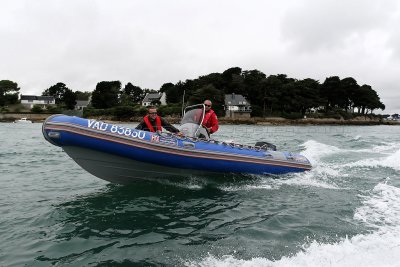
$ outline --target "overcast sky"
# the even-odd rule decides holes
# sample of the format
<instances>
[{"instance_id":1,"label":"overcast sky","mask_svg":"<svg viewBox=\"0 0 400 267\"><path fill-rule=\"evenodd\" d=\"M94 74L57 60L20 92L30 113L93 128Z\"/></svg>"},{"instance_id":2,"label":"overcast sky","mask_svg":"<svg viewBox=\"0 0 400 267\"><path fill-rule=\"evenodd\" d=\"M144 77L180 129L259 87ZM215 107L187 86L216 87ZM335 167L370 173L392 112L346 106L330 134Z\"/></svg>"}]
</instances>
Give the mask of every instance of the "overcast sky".
<instances>
[{"instance_id":1,"label":"overcast sky","mask_svg":"<svg viewBox=\"0 0 400 267\"><path fill-rule=\"evenodd\" d=\"M386 107L385 113L400 113L400 1L396 0L245 0L141 0L0 0L0 80L11 80L18 83L22 94L40 94L45 89L58 82L64 82L71 90L92 91L99 81L120 80L124 86L128 81L142 88L159 89L163 83L196 78L213 72L222 72L231 67L240 67L244 70L258 69L267 75L282 73L297 79L312 78L323 82L327 76L354 77L360 85L367 84L377 91Z\"/></svg>"}]
</instances>

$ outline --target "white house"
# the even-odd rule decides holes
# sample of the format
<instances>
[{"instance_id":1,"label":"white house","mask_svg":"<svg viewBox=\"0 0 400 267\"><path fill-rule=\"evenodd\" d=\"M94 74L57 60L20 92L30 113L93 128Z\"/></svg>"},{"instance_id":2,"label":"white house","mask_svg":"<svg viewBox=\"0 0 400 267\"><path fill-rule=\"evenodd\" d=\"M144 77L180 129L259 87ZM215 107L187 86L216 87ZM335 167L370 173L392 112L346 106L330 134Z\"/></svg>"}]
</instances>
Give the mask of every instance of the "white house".
<instances>
[{"instance_id":1,"label":"white house","mask_svg":"<svg viewBox=\"0 0 400 267\"><path fill-rule=\"evenodd\" d=\"M150 106L152 102L156 101L160 101L161 106L162 105L166 105L166 94L164 93L147 93L143 100L142 101L142 106Z\"/></svg>"},{"instance_id":2,"label":"white house","mask_svg":"<svg viewBox=\"0 0 400 267\"><path fill-rule=\"evenodd\" d=\"M226 94L225 97L225 117L236 118L250 118L250 114L252 110L251 107L250 103L246 100L246 98L239 94L231 93L233 94Z\"/></svg>"},{"instance_id":3,"label":"white house","mask_svg":"<svg viewBox=\"0 0 400 267\"><path fill-rule=\"evenodd\" d=\"M90 102L89 100L76 100L75 110L82 110L88 106Z\"/></svg>"},{"instance_id":4,"label":"white house","mask_svg":"<svg viewBox=\"0 0 400 267\"><path fill-rule=\"evenodd\" d=\"M21 96L20 100L23 105L28 107L31 108L35 105L39 105L43 108L45 108L50 105L55 105L55 98L52 96L45 96L25 95L21 95Z\"/></svg>"}]
</instances>

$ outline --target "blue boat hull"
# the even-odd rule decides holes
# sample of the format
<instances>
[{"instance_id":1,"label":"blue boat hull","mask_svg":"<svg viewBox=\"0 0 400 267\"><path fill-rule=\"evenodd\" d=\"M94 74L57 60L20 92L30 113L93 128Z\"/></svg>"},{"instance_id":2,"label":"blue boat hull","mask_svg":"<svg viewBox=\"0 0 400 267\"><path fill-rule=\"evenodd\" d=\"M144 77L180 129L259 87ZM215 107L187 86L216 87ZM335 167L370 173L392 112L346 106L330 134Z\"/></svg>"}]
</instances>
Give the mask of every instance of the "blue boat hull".
<instances>
[{"instance_id":1,"label":"blue boat hull","mask_svg":"<svg viewBox=\"0 0 400 267\"><path fill-rule=\"evenodd\" d=\"M201 140L190 138L181 138L173 135L152 133L98 121L62 115L56 115L48 118L43 125L43 136L51 143L64 149L78 164L91 173L103 179L114 182L121 182L120 177L125 177L123 182L138 179L161 178L165 176L198 173L204 174L211 173L239 173L262 174L281 174L291 172L301 172L311 169L309 161L303 156L286 152L268 151L257 148L207 140ZM111 167L124 161L120 167ZM109 171L105 166L111 166ZM99 166L99 170L96 170L95 166ZM124 172L120 169L128 169Z\"/></svg>"}]
</instances>

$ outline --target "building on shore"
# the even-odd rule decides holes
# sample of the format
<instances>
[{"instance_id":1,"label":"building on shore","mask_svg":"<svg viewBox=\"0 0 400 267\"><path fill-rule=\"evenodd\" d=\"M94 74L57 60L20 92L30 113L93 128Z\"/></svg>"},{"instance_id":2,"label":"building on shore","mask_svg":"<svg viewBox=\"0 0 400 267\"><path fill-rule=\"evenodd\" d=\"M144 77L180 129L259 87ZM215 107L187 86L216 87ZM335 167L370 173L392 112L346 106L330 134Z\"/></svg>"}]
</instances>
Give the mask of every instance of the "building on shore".
<instances>
[{"instance_id":1,"label":"building on shore","mask_svg":"<svg viewBox=\"0 0 400 267\"><path fill-rule=\"evenodd\" d=\"M239 94L231 93L233 94L226 94L225 97L225 117L230 118L250 118L251 111L252 111L250 103L246 99L245 97Z\"/></svg>"},{"instance_id":2,"label":"building on shore","mask_svg":"<svg viewBox=\"0 0 400 267\"><path fill-rule=\"evenodd\" d=\"M147 93L142 101L142 106L161 105L166 105L166 94L164 93Z\"/></svg>"},{"instance_id":3,"label":"building on shore","mask_svg":"<svg viewBox=\"0 0 400 267\"><path fill-rule=\"evenodd\" d=\"M76 100L75 110L82 110L87 107L90 103L90 101L88 100Z\"/></svg>"},{"instance_id":4,"label":"building on shore","mask_svg":"<svg viewBox=\"0 0 400 267\"><path fill-rule=\"evenodd\" d=\"M26 95L21 95L21 96L20 100L23 105L29 108L33 108L34 105L38 105L45 109L50 105L55 105L55 98L52 96L44 96Z\"/></svg>"}]
</instances>

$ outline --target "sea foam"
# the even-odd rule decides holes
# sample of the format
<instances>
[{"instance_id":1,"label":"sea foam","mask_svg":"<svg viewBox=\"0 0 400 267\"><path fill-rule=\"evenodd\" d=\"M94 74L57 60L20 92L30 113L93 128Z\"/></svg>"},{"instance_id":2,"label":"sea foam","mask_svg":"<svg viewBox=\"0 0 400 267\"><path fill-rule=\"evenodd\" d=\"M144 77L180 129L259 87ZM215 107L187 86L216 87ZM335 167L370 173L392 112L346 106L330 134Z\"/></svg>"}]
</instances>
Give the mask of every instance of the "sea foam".
<instances>
[{"instance_id":1,"label":"sea foam","mask_svg":"<svg viewBox=\"0 0 400 267\"><path fill-rule=\"evenodd\" d=\"M383 266L400 266L400 207L398 204L400 200L400 189L380 182L372 191L370 196L366 197L361 207L357 209L353 219L363 222L376 229L375 231L364 235L360 234L349 238L345 238L336 243L330 244L325 244L314 241L310 244L304 245L304 250L291 257L284 257L275 261L260 257L255 258L248 260L238 259L231 255L226 255L222 257L216 257L210 254L201 261L191 261L185 262L186 266L205 266L233 267L237 266L250 267L255 266L259 267L266 266L270 267L303 266L315 267L324 266L336 266L340 267L349 266L364 266L368 267Z\"/></svg>"},{"instance_id":2,"label":"sea foam","mask_svg":"<svg viewBox=\"0 0 400 267\"><path fill-rule=\"evenodd\" d=\"M301 154L307 157L313 165L314 164L320 162L322 158L329 155L343 152L343 150L335 146L328 145L318 142L314 140L308 140L302 145L305 149Z\"/></svg>"},{"instance_id":3,"label":"sea foam","mask_svg":"<svg viewBox=\"0 0 400 267\"><path fill-rule=\"evenodd\" d=\"M351 163L346 164L343 166L350 167L367 167L371 168L380 167L386 167L391 168L395 170L400 170L400 150L397 150L397 151L393 153L386 157L374 158L365 159Z\"/></svg>"}]
</instances>

